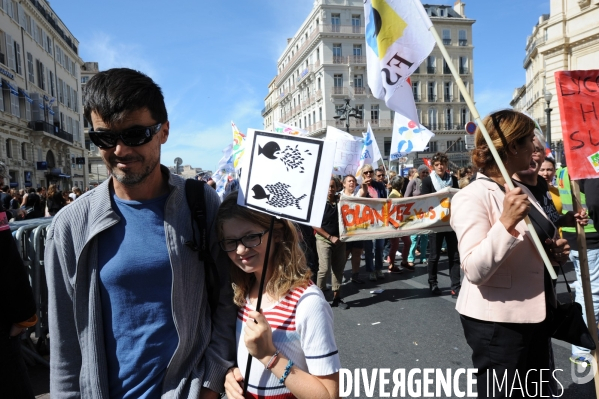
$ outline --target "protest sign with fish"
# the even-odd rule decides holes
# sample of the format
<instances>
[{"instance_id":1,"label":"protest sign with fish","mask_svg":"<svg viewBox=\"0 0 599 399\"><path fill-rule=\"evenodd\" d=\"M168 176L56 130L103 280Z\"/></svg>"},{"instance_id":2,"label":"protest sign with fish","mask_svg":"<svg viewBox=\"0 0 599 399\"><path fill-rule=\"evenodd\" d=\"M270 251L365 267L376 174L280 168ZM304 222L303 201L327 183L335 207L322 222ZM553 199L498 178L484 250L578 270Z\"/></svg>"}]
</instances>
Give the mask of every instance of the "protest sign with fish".
<instances>
[{"instance_id":1,"label":"protest sign with fish","mask_svg":"<svg viewBox=\"0 0 599 399\"><path fill-rule=\"evenodd\" d=\"M240 193L238 199L238 204L273 215L309 225L319 227L322 221L335 150L335 143L318 139L260 131L249 129L246 141L246 155L243 159L243 169L249 172L243 174L240 180Z\"/></svg>"}]
</instances>

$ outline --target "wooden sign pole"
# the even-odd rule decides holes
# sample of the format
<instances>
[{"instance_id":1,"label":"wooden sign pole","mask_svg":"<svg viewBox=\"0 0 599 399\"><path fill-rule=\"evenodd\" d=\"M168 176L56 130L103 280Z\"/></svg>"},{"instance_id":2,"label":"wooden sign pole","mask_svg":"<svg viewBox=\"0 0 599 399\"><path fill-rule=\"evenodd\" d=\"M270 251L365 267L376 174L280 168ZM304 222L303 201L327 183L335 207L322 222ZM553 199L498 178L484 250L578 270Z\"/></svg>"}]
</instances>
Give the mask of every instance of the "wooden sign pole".
<instances>
[{"instance_id":1,"label":"wooden sign pole","mask_svg":"<svg viewBox=\"0 0 599 399\"><path fill-rule=\"evenodd\" d=\"M584 227L577 223L576 225L577 233L577 240L582 289L588 329L595 342L596 347L599 348L598 330L597 321L595 317L595 313L592 295L587 254L586 238L585 234ZM570 180L570 184L572 189L572 204L578 207L577 204L581 204L580 197L580 189L577 180ZM594 382L597 399L599 397L599 378L597 378L597 350L592 350L591 353L595 363L591 366L595 374ZM575 209L576 213L581 211L581 209Z\"/></svg>"}]
</instances>

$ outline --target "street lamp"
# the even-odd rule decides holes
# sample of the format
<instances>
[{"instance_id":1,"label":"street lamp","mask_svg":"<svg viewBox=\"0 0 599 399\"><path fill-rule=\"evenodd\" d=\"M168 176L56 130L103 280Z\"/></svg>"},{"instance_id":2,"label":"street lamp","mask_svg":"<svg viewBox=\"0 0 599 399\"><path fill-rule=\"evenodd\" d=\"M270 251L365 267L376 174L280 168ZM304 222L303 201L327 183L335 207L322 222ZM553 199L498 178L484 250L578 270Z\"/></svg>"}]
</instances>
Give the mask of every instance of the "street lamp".
<instances>
[{"instance_id":1,"label":"street lamp","mask_svg":"<svg viewBox=\"0 0 599 399\"><path fill-rule=\"evenodd\" d=\"M551 147L551 125L550 114L552 110L550 107L550 103L553 96L551 92L545 90L544 98L547 104L547 108L545 109L547 121L546 126L546 140L549 146L550 149Z\"/></svg>"},{"instance_id":2,"label":"street lamp","mask_svg":"<svg viewBox=\"0 0 599 399\"><path fill-rule=\"evenodd\" d=\"M350 122L349 117L353 117L357 119L362 119L363 117L362 113L358 109L350 107L350 99L346 97L344 106L337 109L337 115L334 116L334 119L344 121L346 121L345 125L347 133L350 133Z\"/></svg>"}]
</instances>

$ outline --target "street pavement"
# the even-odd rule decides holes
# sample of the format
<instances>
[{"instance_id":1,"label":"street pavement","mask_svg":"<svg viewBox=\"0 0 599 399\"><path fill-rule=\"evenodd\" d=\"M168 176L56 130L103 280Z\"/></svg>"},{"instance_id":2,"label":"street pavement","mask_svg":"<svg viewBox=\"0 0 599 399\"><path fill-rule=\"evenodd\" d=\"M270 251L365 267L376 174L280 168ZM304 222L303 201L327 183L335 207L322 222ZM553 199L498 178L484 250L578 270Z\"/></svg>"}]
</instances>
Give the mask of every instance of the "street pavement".
<instances>
[{"instance_id":1,"label":"street pavement","mask_svg":"<svg viewBox=\"0 0 599 399\"><path fill-rule=\"evenodd\" d=\"M385 274L386 279L375 282L369 282L362 262L361 275L367 283L360 285L348 282L343 285L342 293L350 309L342 310L334 307L335 336L340 355L342 368L349 369L353 374L355 369L363 369L370 378L375 369L391 369L386 376L390 381L384 391L390 394L394 386L391 375L395 369L405 369L406 380L410 370L430 368L443 370L450 369L452 377L458 369L472 368L471 351L465 340L459 316L455 309L456 300L451 298L449 277L447 271L446 257L442 256L439 268L439 286L443 292L441 296L431 296L429 292L426 266L417 265L414 272L405 271L401 274ZM571 376L570 345L554 340L553 345L556 368L561 370L556 375L564 390L562 398L594 398L594 387L592 381L585 384L575 384ZM35 393L39 398L48 399L48 370L39 365L30 370ZM383 397L379 391L378 373L371 397L365 391L364 384L360 383L360 395L353 388L350 397L361 398L372 397L376 398ZM568 301L568 295L561 275L557 285L560 302ZM568 263L565 268L568 281L575 281L572 264ZM460 376L458 389L466 394L466 376ZM351 267L348 261L344 278L349 279L351 275ZM371 290L383 289L381 294L371 294ZM436 386L433 382L430 390L435 394ZM440 397L459 397L443 395L442 390ZM328 290L327 297L332 297L332 293ZM406 387L405 397L410 397ZM422 379L422 374L416 374L417 378ZM460 394L453 389L453 394ZM421 397L426 397L421 390Z\"/></svg>"},{"instance_id":2,"label":"street pavement","mask_svg":"<svg viewBox=\"0 0 599 399\"><path fill-rule=\"evenodd\" d=\"M346 310L334 309L335 335L340 355L342 368L353 369L366 369L370 377L374 369L406 369L406 375L413 369L450 369L453 375L460 368L472 368L471 351L465 340L459 316L455 309L456 299L452 299L446 257L442 256L439 266L439 286L443 293L439 296L432 296L429 292L427 266L417 264L414 272L405 271L401 274L385 274L386 279L375 282L369 282L363 266L361 276L366 280L366 284L360 285L349 282L343 285L342 290L345 301L351 308ZM571 346L561 341L552 340L556 369L563 369L556 372L557 379L564 387L562 398L595 398L593 381L581 385L574 383L571 374ZM562 276L558 282L558 298L563 302L570 300ZM378 379L372 396L366 396L363 383L358 396L352 389L352 398L379 397ZM572 264L568 263L564 269L569 282L576 281ZM466 378L462 375L459 386L461 391L466 391ZM347 279L352 275L349 261L344 272ZM391 381L385 390L388 394L394 388ZM370 294L376 289L384 289L381 294ZM435 395L436 385L432 384L430 389ZM444 396L442 390L440 397L459 397L455 396ZM405 397L411 397L406 390ZM576 374L579 378L585 374ZM422 379L422 374L415 376Z\"/></svg>"}]
</instances>

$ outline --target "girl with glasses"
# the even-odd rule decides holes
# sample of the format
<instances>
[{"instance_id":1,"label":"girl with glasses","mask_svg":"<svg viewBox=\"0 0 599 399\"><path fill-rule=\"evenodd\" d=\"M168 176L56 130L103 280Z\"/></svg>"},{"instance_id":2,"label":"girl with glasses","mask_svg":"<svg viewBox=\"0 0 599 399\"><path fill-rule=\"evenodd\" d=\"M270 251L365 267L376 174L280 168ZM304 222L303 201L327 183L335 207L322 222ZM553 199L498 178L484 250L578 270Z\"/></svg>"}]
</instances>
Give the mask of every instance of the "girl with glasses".
<instances>
[{"instance_id":1,"label":"girl with glasses","mask_svg":"<svg viewBox=\"0 0 599 399\"><path fill-rule=\"evenodd\" d=\"M338 395L340 361L334 337L332 311L319 288L311 282L304 255L300 248L297 229L290 221L282 219L275 221L269 256L266 252L271 216L237 205L237 191L225 198L218 211L216 227L221 249L229 256L230 272L235 304L239 307L236 330L237 346L237 365L228 370L225 382L226 397L233 399L242 399L243 385L248 354L252 354L252 364L248 384L248 394L254 397L287 397L334 398ZM260 312L256 308L264 262L267 257L268 263Z\"/></svg>"}]
</instances>

